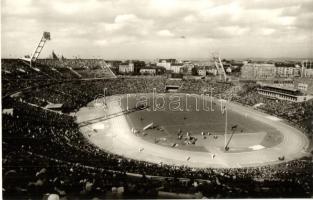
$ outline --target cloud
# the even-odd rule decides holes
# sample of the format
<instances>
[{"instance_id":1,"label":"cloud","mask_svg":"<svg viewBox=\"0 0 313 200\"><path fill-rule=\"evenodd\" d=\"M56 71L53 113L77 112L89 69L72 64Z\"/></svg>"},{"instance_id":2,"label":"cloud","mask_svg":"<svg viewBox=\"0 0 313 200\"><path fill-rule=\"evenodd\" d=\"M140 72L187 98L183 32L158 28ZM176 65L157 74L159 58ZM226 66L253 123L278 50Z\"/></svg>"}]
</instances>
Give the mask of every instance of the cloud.
<instances>
[{"instance_id":1,"label":"cloud","mask_svg":"<svg viewBox=\"0 0 313 200\"><path fill-rule=\"evenodd\" d=\"M95 45L101 46L105 46L108 45L108 41L104 39L100 40L98 40L94 41Z\"/></svg>"},{"instance_id":2,"label":"cloud","mask_svg":"<svg viewBox=\"0 0 313 200\"><path fill-rule=\"evenodd\" d=\"M95 31L99 34L112 37L117 36L124 35L128 35L139 37L144 37L150 33L152 31L153 27L153 21L148 19L144 19L140 18L133 14L124 14L120 15L117 15L114 20L113 22L109 22L101 23L96 24L97 28Z\"/></svg>"},{"instance_id":3,"label":"cloud","mask_svg":"<svg viewBox=\"0 0 313 200\"><path fill-rule=\"evenodd\" d=\"M280 56L309 55L311 51L307 41L312 40L313 2L309 0L218 0L122 0L56 0L52 1L40 0L2 0L2 56L14 55L19 56L32 52L40 38L43 31L50 31L53 39L48 42L41 56L45 56L53 50L61 52L66 56L72 57L78 54L85 57L102 56L117 58L129 57L133 56L137 58L158 57L173 55L181 57L188 56L207 56L207 52L219 49L226 56L250 55L254 56L271 54ZM248 51L249 48L262 50ZM284 52L280 50L283 42ZM295 44L298 48L295 53Z\"/></svg>"},{"instance_id":4,"label":"cloud","mask_svg":"<svg viewBox=\"0 0 313 200\"><path fill-rule=\"evenodd\" d=\"M275 31L275 29L269 28L262 28L261 30L261 34L266 35L270 35L274 33Z\"/></svg>"},{"instance_id":5,"label":"cloud","mask_svg":"<svg viewBox=\"0 0 313 200\"><path fill-rule=\"evenodd\" d=\"M158 35L162 37L172 37L175 35L173 33L168 30L164 29L166 30L161 30L157 32L157 36Z\"/></svg>"},{"instance_id":6,"label":"cloud","mask_svg":"<svg viewBox=\"0 0 313 200\"><path fill-rule=\"evenodd\" d=\"M183 20L188 23L192 23L196 21L197 20L195 16L193 15L188 15L184 17Z\"/></svg>"},{"instance_id":7,"label":"cloud","mask_svg":"<svg viewBox=\"0 0 313 200\"><path fill-rule=\"evenodd\" d=\"M287 0L288 1L284 0L251 0L247 1L243 0L241 1L244 8L249 9L262 9L266 10L273 9L277 9L289 7L297 5L308 2L309 0Z\"/></svg>"},{"instance_id":8,"label":"cloud","mask_svg":"<svg viewBox=\"0 0 313 200\"><path fill-rule=\"evenodd\" d=\"M221 26L220 31L225 33L231 36L237 36L242 35L249 30L248 28L237 26L225 26L227 27L222 27Z\"/></svg>"},{"instance_id":9,"label":"cloud","mask_svg":"<svg viewBox=\"0 0 313 200\"><path fill-rule=\"evenodd\" d=\"M115 21L115 23L124 24L131 23L135 23L139 21L138 17L136 15L132 14L123 14L125 15L120 15L116 16Z\"/></svg>"}]
</instances>

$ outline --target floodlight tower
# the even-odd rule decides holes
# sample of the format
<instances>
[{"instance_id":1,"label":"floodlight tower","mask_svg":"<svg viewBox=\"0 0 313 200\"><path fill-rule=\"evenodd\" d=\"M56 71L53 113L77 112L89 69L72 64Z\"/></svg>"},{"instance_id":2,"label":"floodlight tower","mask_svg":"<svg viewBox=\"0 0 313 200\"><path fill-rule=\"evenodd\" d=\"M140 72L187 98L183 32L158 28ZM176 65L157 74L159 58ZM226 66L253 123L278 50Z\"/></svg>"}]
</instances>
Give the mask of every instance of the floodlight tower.
<instances>
[{"instance_id":1,"label":"floodlight tower","mask_svg":"<svg viewBox=\"0 0 313 200\"><path fill-rule=\"evenodd\" d=\"M225 123L224 138L224 148L227 152L227 136L228 132L227 134L228 122L228 109L227 105L228 107L227 102L228 104L227 100L223 99L221 99L220 102L221 109L222 113L225 117Z\"/></svg>"},{"instance_id":2,"label":"floodlight tower","mask_svg":"<svg viewBox=\"0 0 313 200\"><path fill-rule=\"evenodd\" d=\"M22 59L30 62L30 66L32 66L32 63L36 61L40 54L45 44L48 40L51 40L50 32L43 32L42 38L41 39L34 52L31 56L30 59L24 59L26 58Z\"/></svg>"},{"instance_id":3,"label":"floodlight tower","mask_svg":"<svg viewBox=\"0 0 313 200\"><path fill-rule=\"evenodd\" d=\"M218 53L213 53L213 61L217 70L218 73L220 77L220 80L222 80L222 75L225 82L227 79L226 73L222 63L220 57Z\"/></svg>"}]
</instances>

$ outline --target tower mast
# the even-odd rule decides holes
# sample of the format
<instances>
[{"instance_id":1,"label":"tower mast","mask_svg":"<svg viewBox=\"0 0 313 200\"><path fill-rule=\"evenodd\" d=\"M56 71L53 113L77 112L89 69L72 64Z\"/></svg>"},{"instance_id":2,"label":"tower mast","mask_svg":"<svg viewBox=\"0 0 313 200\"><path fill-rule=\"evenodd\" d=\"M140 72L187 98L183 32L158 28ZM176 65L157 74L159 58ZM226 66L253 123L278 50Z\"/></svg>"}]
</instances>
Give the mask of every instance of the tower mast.
<instances>
[{"instance_id":1,"label":"tower mast","mask_svg":"<svg viewBox=\"0 0 313 200\"><path fill-rule=\"evenodd\" d=\"M223 66L223 62L222 64L220 57L218 53L213 53L213 61L217 70L218 74L220 78L220 80L226 81L227 80L227 76L225 70Z\"/></svg>"},{"instance_id":2,"label":"tower mast","mask_svg":"<svg viewBox=\"0 0 313 200\"><path fill-rule=\"evenodd\" d=\"M47 41L51 39L50 34L50 32L44 32L42 37L40 41L35 50L30 59L30 65L31 67L32 63L36 61L40 54L46 42Z\"/></svg>"},{"instance_id":3,"label":"tower mast","mask_svg":"<svg viewBox=\"0 0 313 200\"><path fill-rule=\"evenodd\" d=\"M226 102L228 101L225 101L224 111L225 113L225 126L224 141L224 148L226 151L227 145L227 124L228 122L227 119L228 121L227 117L228 119L227 113Z\"/></svg>"},{"instance_id":4,"label":"tower mast","mask_svg":"<svg viewBox=\"0 0 313 200\"><path fill-rule=\"evenodd\" d=\"M32 63L36 62L36 61L40 54L45 44L48 40L51 40L50 32L43 32L42 38L41 39L35 50L31 56L29 57L24 57L20 59L22 60L28 64L29 64L30 67L32 67Z\"/></svg>"}]
</instances>

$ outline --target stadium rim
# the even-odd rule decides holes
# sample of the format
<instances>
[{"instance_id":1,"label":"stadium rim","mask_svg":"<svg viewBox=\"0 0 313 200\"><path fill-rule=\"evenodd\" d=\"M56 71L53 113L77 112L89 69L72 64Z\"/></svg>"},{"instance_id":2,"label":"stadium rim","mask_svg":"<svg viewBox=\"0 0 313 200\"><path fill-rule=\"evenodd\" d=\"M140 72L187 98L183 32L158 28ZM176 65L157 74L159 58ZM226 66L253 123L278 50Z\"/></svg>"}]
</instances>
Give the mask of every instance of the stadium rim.
<instances>
[{"instance_id":1,"label":"stadium rim","mask_svg":"<svg viewBox=\"0 0 313 200\"><path fill-rule=\"evenodd\" d=\"M254 119L262 120L263 123L269 124L279 130L284 136L282 143L274 147L251 152L235 153L230 153L216 152L216 157L213 161L208 159L210 155L208 153L204 154L199 152L192 152L174 149L150 143L139 138L130 133L130 128L128 125L124 115L113 119L108 120L110 129L106 132L97 131L97 133L87 137L86 131L90 133L91 128L90 125L81 129L82 134L93 144L103 150L129 158L139 160L155 163L162 163L172 165L183 165L196 168L205 168L209 167L218 168L229 168L254 167L291 161L307 155L305 151L308 147L309 144L308 139L301 131L287 124L283 121L272 122L268 114L254 110L248 107L233 103L230 103L232 109L237 109L244 110L253 114ZM78 123L81 123L86 116L82 116L81 111L85 109L83 108L76 113ZM121 108L116 107L111 109L107 112L114 112L121 111ZM281 161L277 158L282 155L285 155L285 160ZM96 115L100 111L90 110L93 112L92 116ZM118 95L114 95L107 98L113 98ZM192 159L185 160L188 156ZM139 146L142 150L138 151ZM109 137L110 142L107 141Z\"/></svg>"}]
</instances>

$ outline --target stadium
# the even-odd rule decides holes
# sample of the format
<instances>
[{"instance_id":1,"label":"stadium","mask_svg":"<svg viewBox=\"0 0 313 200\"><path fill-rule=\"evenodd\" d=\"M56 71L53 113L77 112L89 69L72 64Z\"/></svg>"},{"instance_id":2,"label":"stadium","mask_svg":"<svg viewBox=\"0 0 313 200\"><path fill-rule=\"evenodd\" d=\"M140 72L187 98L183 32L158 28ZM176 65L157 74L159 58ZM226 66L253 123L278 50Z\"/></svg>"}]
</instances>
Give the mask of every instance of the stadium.
<instances>
[{"instance_id":1,"label":"stadium","mask_svg":"<svg viewBox=\"0 0 313 200\"><path fill-rule=\"evenodd\" d=\"M91 142L108 151L138 160L175 165L185 165L191 167L203 168L208 167L231 168L264 165L281 162L278 157L284 157L284 160L291 160L303 157L308 146L308 140L304 134L284 123L278 118L235 104L228 104L228 124L227 129L229 136L225 135L225 118L218 103L212 102L212 108L204 109L203 105L209 104L209 99L203 99L200 95L172 94L159 94L158 98L152 98L157 94L127 94L121 96L115 95L108 99L98 99L90 103L88 108L83 108L75 114L82 131ZM184 101L179 106L177 101L177 108L173 111L170 99L175 97ZM145 99L147 109L132 110L140 104L142 99ZM156 109L158 99L165 106ZM107 110L103 109L100 102L106 102ZM229 149L225 152L225 146ZM227 147L224 143L226 140Z\"/></svg>"},{"instance_id":2,"label":"stadium","mask_svg":"<svg viewBox=\"0 0 313 200\"><path fill-rule=\"evenodd\" d=\"M208 197L212 198L277 197L312 197L312 154L311 150L312 128L312 102L295 103L265 98L258 94L256 85L248 83L229 83L212 80L173 80L163 76L116 76L107 66L105 61L96 59L38 60L31 66L21 59L2 59L2 91L3 157L4 197L9 199L22 197L39 198L52 193L62 197L87 199L96 196L100 198L197 198ZM166 89L170 86L177 85L178 90L174 93ZM260 103L264 105L257 108L252 106Z\"/></svg>"},{"instance_id":3,"label":"stadium","mask_svg":"<svg viewBox=\"0 0 313 200\"><path fill-rule=\"evenodd\" d=\"M313 198L313 1L307 0L274 1L270 0L117 0L2 0L1 5L1 150L2 166L0 199L11 200L25 199L34 200L159 199L258 199Z\"/></svg>"}]
</instances>

